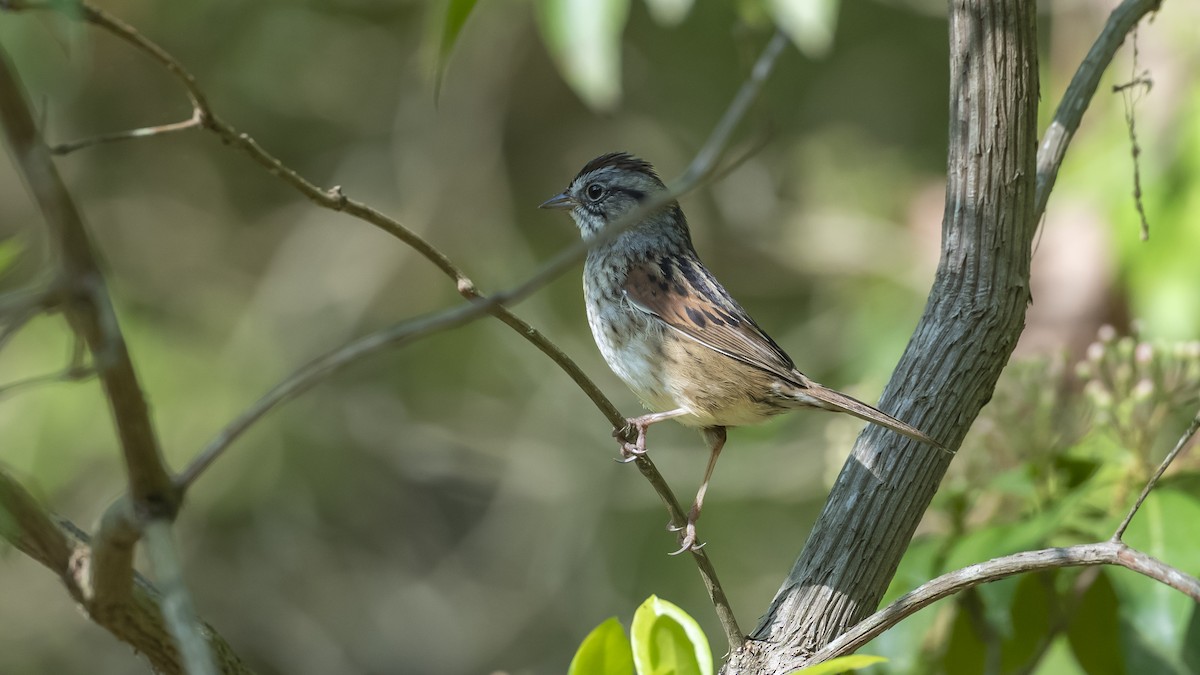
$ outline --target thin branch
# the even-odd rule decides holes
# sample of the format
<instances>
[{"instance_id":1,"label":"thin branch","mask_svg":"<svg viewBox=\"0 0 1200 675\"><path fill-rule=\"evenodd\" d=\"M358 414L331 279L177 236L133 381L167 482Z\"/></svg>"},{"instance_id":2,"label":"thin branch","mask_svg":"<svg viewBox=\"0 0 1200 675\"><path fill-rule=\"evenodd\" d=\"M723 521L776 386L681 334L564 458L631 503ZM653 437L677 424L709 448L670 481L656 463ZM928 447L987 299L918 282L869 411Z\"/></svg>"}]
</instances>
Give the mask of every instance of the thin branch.
<instances>
[{"instance_id":1,"label":"thin branch","mask_svg":"<svg viewBox=\"0 0 1200 675\"><path fill-rule=\"evenodd\" d=\"M1138 32L1135 26L1131 36L1132 50L1132 78L1129 82L1119 85L1114 85L1113 92L1122 94L1125 110L1125 118L1130 144L1131 162L1133 166L1133 196L1136 209L1140 219L1140 236L1142 241L1148 241L1150 228L1144 204L1141 176L1141 163L1140 158L1142 150L1137 137L1135 108L1142 91L1148 93L1152 87L1152 82L1146 73L1138 73Z\"/></svg>"},{"instance_id":2,"label":"thin branch","mask_svg":"<svg viewBox=\"0 0 1200 675\"><path fill-rule=\"evenodd\" d=\"M92 590L94 570L97 560L90 537L70 521L49 513L8 473L0 468L0 535L19 550L46 567L62 580L69 593L98 625L145 656L156 672L181 675L187 672L159 610L160 596L154 586L138 574L133 574L129 601L116 605L99 603ZM252 672L244 665L230 646L210 625L202 624L202 632L219 664L219 672L230 675L247 675Z\"/></svg>"},{"instance_id":3,"label":"thin branch","mask_svg":"<svg viewBox=\"0 0 1200 675\"><path fill-rule=\"evenodd\" d=\"M207 640L202 632L201 625L182 575L182 568L172 534L171 522L161 519L156 519L145 525L143 531L147 558L162 595L160 604L165 622L180 649L181 657L188 675L216 675L217 671Z\"/></svg>"},{"instance_id":4,"label":"thin branch","mask_svg":"<svg viewBox=\"0 0 1200 675\"><path fill-rule=\"evenodd\" d=\"M717 578L715 569L703 548L699 549L692 547L690 551L708 591L729 646L730 654L744 647L745 635L740 628L727 597ZM655 490L669 514L672 528L681 530L687 522L687 517L676 497L671 489L650 459L645 455L638 455L635 462L638 469Z\"/></svg>"},{"instance_id":5,"label":"thin branch","mask_svg":"<svg viewBox=\"0 0 1200 675\"><path fill-rule=\"evenodd\" d=\"M111 408L121 445L131 492L140 509L173 515L179 501L160 451L147 406L122 336L82 218L60 177L35 125L22 88L4 52L0 51L0 121L18 169L42 212L57 248L68 299L63 308L74 330L88 344Z\"/></svg>"},{"instance_id":6,"label":"thin branch","mask_svg":"<svg viewBox=\"0 0 1200 675\"><path fill-rule=\"evenodd\" d=\"M804 663L817 663L852 653L902 620L928 605L964 590L1019 574L1058 568L1103 565L1114 565L1124 567L1171 587L1200 603L1200 581L1158 560L1120 542L1109 541L1075 546L1017 553L980 563L937 577L898 599L861 622L810 656Z\"/></svg>"},{"instance_id":7,"label":"thin branch","mask_svg":"<svg viewBox=\"0 0 1200 675\"><path fill-rule=\"evenodd\" d=\"M4 469L0 468L0 520L0 534L16 548L61 577L68 573L73 548L62 531L34 498Z\"/></svg>"},{"instance_id":8,"label":"thin branch","mask_svg":"<svg viewBox=\"0 0 1200 675\"><path fill-rule=\"evenodd\" d=\"M31 320L40 313L56 307L63 302L62 284L57 281L46 284L15 290L0 296L0 319L3 319L3 327L0 331L0 351Z\"/></svg>"},{"instance_id":9,"label":"thin branch","mask_svg":"<svg viewBox=\"0 0 1200 675\"><path fill-rule=\"evenodd\" d=\"M1162 0L1124 0L1110 15L1108 21L1074 75L1039 146L1036 167L1037 176L1034 218L1039 220L1045 209L1067 149L1098 87L1100 79L1127 36L1147 14L1158 11Z\"/></svg>"},{"instance_id":10,"label":"thin branch","mask_svg":"<svg viewBox=\"0 0 1200 675\"><path fill-rule=\"evenodd\" d=\"M197 107L189 119L178 122L110 133L56 145L51 148L51 153L57 155L65 155L78 150L102 144L158 136L200 127L202 123L200 111Z\"/></svg>"},{"instance_id":11,"label":"thin branch","mask_svg":"<svg viewBox=\"0 0 1200 675\"><path fill-rule=\"evenodd\" d=\"M92 573L87 580L93 593L90 613L101 624L129 614L141 598L133 595L133 553L144 523L167 523L175 516L181 499L163 459L145 400L81 216L65 186L36 127L21 86L4 53L0 49L0 122L21 174L42 211L57 248L68 298L63 310L76 335L88 344L116 425L129 484L129 499L122 499L106 513L93 548ZM180 633L184 638L201 630L195 617L178 615L195 624ZM165 545L157 541L155 553L161 557L173 544L168 538ZM209 675L214 669L194 671L190 665L204 663L187 658L188 671ZM173 650L169 636L159 648L168 652ZM187 595L182 585L171 596ZM180 644L186 651L190 644Z\"/></svg>"},{"instance_id":12,"label":"thin branch","mask_svg":"<svg viewBox=\"0 0 1200 675\"><path fill-rule=\"evenodd\" d=\"M88 379L97 373L94 369L70 366L58 371L17 380L0 385L0 398L10 395L20 390L43 384L62 382L77 382Z\"/></svg>"},{"instance_id":13,"label":"thin branch","mask_svg":"<svg viewBox=\"0 0 1200 675\"><path fill-rule=\"evenodd\" d=\"M1200 428L1200 411L1198 411L1190 424L1178 440L1175 446L1165 457L1154 474L1143 488L1139 496L1114 533L1110 541L1115 542L1121 541L1124 534L1134 517L1151 491L1158 482L1167 469L1185 448Z\"/></svg>"}]
</instances>

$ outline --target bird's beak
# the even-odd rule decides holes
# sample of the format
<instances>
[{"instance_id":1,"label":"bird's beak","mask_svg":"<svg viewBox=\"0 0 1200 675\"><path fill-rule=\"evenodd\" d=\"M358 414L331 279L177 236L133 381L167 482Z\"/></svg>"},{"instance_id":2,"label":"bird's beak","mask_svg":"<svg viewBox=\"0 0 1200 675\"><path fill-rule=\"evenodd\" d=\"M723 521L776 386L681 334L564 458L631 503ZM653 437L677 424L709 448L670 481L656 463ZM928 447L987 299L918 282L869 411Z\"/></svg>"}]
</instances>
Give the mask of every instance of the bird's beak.
<instances>
[{"instance_id":1,"label":"bird's beak","mask_svg":"<svg viewBox=\"0 0 1200 675\"><path fill-rule=\"evenodd\" d=\"M546 209L556 209L565 210L572 209L576 204L575 200L565 192L563 192L551 198L540 205L539 208Z\"/></svg>"}]
</instances>

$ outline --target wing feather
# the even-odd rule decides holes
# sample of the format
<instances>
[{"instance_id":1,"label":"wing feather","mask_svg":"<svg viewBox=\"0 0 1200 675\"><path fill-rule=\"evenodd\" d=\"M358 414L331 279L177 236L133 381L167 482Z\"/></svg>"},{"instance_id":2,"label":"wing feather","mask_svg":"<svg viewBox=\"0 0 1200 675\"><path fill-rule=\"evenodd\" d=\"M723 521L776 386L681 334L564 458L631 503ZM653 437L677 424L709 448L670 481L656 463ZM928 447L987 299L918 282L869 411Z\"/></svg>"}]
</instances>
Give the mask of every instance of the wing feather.
<instances>
[{"instance_id":1,"label":"wing feather","mask_svg":"<svg viewBox=\"0 0 1200 675\"><path fill-rule=\"evenodd\" d=\"M753 320L696 258L678 256L667 256L637 264L630 269L623 288L626 297L634 307L658 319L677 332L731 358L768 372L799 386L808 386L804 377L797 372L791 359Z\"/></svg>"}]
</instances>

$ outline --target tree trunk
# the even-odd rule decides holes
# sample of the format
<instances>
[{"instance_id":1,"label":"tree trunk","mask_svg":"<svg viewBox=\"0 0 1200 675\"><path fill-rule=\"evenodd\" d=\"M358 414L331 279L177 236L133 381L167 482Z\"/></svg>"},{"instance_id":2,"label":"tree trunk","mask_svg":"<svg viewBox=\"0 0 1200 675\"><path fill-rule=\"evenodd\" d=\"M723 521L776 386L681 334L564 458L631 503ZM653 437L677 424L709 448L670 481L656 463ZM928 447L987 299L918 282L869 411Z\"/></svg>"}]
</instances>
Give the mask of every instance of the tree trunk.
<instances>
[{"instance_id":1,"label":"tree trunk","mask_svg":"<svg viewBox=\"0 0 1200 675\"><path fill-rule=\"evenodd\" d=\"M951 0L949 10L950 64L950 120L946 194L941 259L924 314L878 406L956 449L991 393L1022 331L1028 301L1031 241L1037 225L1034 210L1037 102L1036 7L1032 0ZM953 456L870 425L856 443L798 560L743 650L731 656L728 673L785 673L798 667L813 652L874 611Z\"/></svg>"}]
</instances>

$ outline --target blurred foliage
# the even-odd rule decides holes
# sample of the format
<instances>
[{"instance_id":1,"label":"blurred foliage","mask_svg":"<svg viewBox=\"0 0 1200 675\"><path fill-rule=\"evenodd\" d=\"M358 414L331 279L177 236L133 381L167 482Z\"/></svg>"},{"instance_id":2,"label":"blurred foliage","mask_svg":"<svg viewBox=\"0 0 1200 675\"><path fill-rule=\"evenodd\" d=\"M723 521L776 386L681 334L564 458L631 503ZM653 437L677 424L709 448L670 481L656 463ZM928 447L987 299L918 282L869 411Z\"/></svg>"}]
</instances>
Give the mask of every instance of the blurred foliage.
<instances>
[{"instance_id":1,"label":"blurred foliage","mask_svg":"<svg viewBox=\"0 0 1200 675\"><path fill-rule=\"evenodd\" d=\"M504 326L486 320L356 365L269 416L225 455L189 494L178 530L198 608L262 674L563 672L581 638L603 617L622 614L652 593L677 600L710 636L721 633L690 563L664 555L674 546L659 501L636 473L611 461L616 452L604 420L567 378ZM623 14L602 27L608 47L546 32L550 3L384 2L380 0L153 3L114 0L103 4L190 67L220 114L303 174L397 217L460 264L485 292L514 284L577 235L565 220L535 210L589 158L614 149L635 152L674 176L701 144L767 39L782 2L626 2L571 5ZM1101 88L1069 153L1037 245L1029 329L1000 391L974 429L893 586L898 595L954 565L1033 546L1106 537L1179 427L1188 390L1167 377L1199 334L1200 102L1197 4L1167 0L1158 19L1140 31L1140 65L1156 83L1136 104L1150 242L1139 242L1123 99ZM946 23L940 5L877 1L821 5L833 38L822 61L811 51L785 53L730 153L769 141L733 173L682 200L702 256L758 320L813 378L873 401L917 320L937 259L947 121ZM276 179L201 130L80 151L57 160L102 252L123 324L170 462L178 468L238 412L291 371L328 349L396 320L462 302L452 285L421 258L367 225L314 207ZM1121 569L1015 579L918 613L866 649L890 658L880 673L971 673L980 663L1033 664L1039 673L1196 671L1200 621L1176 597ZM761 427L735 430L713 483L701 533L744 624L765 608L797 552L860 422L802 411ZM0 43L12 54L55 143L188 117L187 98L167 72L114 37L51 13L0 14ZM51 384L0 399L1 460L53 509L88 527L124 486L106 405L94 384ZM0 591L0 673L141 672L138 657L78 616L59 583L32 561L5 551ZM557 281L516 310L561 345L630 414L638 405L599 360L586 327L577 278ZM1196 507L1195 458L1184 459L1134 522L1128 540L1196 574L1186 529ZM1043 124L1113 3L1050 3L1041 22ZM0 248L15 255L0 277L3 292L41 281L52 265L40 218L9 162L0 162ZM58 315L33 320L0 353L0 383L56 371L71 357L71 339ZM680 494L692 490L703 470L703 444L690 432L666 425L651 436L654 458ZM1071 368L1106 321L1127 334L1134 316L1153 352L1146 364L1111 340L1083 383ZM607 56L612 98L603 114L563 71L588 48ZM1104 86L1130 80L1128 61L1117 63ZM1144 376L1156 384L1148 399L1132 396Z\"/></svg>"},{"instance_id":2,"label":"blurred foliage","mask_svg":"<svg viewBox=\"0 0 1200 675\"><path fill-rule=\"evenodd\" d=\"M1123 336L1106 324L1074 369L1060 356L1031 359L1008 368L927 517L928 531L913 543L893 581L888 601L937 575L1001 555L1054 546L1107 540L1200 404L1200 342L1157 344ZM889 657L895 673L1130 673L1192 674L1200 652L1195 626L1200 622L1200 608L1184 595L1130 571L1117 568L1079 568L1019 576L976 588L951 602L920 612L865 648ZM1200 570L1200 542L1194 531L1200 519L1200 455L1179 457L1141 508L1123 539L1130 545L1195 576Z\"/></svg>"}]
</instances>

